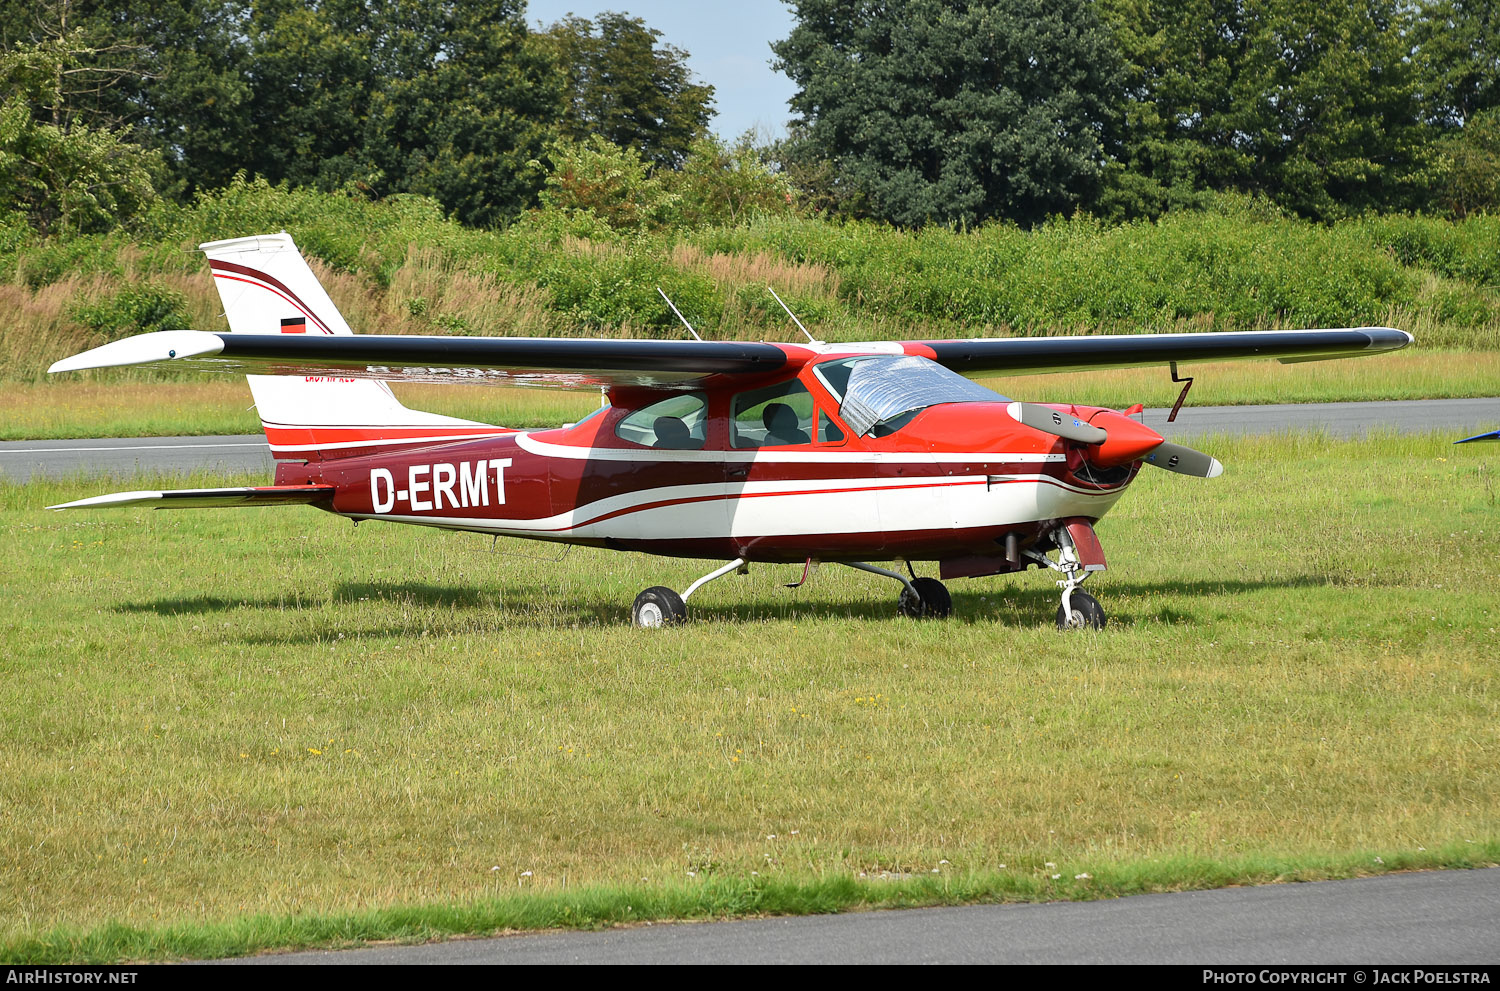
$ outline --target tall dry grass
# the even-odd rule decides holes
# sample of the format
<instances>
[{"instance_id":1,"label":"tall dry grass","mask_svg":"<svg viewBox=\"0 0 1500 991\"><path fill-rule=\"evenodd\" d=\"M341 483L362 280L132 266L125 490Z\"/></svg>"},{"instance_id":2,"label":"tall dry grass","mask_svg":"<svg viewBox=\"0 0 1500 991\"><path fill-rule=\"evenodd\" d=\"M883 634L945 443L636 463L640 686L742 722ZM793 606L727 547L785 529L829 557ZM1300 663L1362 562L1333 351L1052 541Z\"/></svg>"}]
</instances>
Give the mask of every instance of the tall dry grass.
<instances>
[{"instance_id":1,"label":"tall dry grass","mask_svg":"<svg viewBox=\"0 0 1500 991\"><path fill-rule=\"evenodd\" d=\"M816 296L832 299L837 298L840 280L836 272L821 264L798 263L766 252L757 252L746 254L709 253L694 244L678 243L671 249L670 262L682 270L703 273L722 286L735 289L751 286L772 286L784 295L791 293Z\"/></svg>"}]
</instances>

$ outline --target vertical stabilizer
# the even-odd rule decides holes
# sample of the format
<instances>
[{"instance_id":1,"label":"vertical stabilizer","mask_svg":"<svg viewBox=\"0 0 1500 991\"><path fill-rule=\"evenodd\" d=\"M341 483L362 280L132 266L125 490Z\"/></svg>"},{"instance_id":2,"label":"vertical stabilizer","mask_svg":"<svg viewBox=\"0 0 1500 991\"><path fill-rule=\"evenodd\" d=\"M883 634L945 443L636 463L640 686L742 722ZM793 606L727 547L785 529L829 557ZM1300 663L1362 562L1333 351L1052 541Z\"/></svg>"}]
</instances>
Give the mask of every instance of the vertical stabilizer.
<instances>
[{"instance_id":1,"label":"vertical stabilizer","mask_svg":"<svg viewBox=\"0 0 1500 991\"><path fill-rule=\"evenodd\" d=\"M385 448L488 436L503 432L502 428L406 408L384 382L317 376L247 376L269 444L275 457L308 460L368 453ZM349 335L353 332L305 261L288 233L281 233L202 243L232 333Z\"/></svg>"}]
</instances>

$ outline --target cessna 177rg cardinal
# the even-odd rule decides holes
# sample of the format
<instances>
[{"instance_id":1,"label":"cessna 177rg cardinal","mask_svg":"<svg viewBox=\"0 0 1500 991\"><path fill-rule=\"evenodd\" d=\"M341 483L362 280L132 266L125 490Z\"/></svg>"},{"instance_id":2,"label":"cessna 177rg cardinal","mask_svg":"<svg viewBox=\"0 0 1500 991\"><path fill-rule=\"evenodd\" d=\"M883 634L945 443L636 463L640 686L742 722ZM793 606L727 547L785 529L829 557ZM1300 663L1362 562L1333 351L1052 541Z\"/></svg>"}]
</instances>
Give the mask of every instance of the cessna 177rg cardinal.
<instances>
[{"instance_id":1,"label":"cessna 177rg cardinal","mask_svg":"<svg viewBox=\"0 0 1500 991\"><path fill-rule=\"evenodd\" d=\"M940 580L917 576L911 562L936 562L942 579L996 575L1041 566L1061 575L1060 628L1103 627L1100 603L1077 587L1107 564L1094 528L1145 465L1210 478L1223 470L1213 457L1166 441L1125 410L1012 401L964 376L1263 358L1294 362L1378 353L1406 346L1411 335L1389 328L919 341L808 345L700 341L551 339L354 335L286 233L203 244L231 331L165 331L120 340L55 363L52 373L111 366L170 366L245 373L276 460L275 484L264 487L116 493L52 508L147 505L159 508L308 504L343 516L725 562L680 592L661 586L643 590L632 608L636 625L653 626L685 620L687 599L707 582L756 562L799 564L840 563L900 581L899 609L910 616L944 616L952 603ZM391 380L498 384L606 390L610 403L580 422L557 429L525 431L411 410L384 384ZM868 564L872 560L905 562L910 576Z\"/></svg>"}]
</instances>

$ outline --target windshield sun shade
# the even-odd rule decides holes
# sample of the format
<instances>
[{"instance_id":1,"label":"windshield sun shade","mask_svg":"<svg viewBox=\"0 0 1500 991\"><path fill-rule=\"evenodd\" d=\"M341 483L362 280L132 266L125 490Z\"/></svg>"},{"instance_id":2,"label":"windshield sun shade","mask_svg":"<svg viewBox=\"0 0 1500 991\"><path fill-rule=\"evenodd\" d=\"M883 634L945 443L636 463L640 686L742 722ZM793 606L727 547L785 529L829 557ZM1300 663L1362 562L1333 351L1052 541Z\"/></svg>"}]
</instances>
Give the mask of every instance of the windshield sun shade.
<instances>
[{"instance_id":1,"label":"windshield sun shade","mask_svg":"<svg viewBox=\"0 0 1500 991\"><path fill-rule=\"evenodd\" d=\"M944 403L967 402L1006 402L1005 397L927 359L914 356L881 356L854 361L839 414L858 435L866 435L878 424L908 412Z\"/></svg>"}]
</instances>

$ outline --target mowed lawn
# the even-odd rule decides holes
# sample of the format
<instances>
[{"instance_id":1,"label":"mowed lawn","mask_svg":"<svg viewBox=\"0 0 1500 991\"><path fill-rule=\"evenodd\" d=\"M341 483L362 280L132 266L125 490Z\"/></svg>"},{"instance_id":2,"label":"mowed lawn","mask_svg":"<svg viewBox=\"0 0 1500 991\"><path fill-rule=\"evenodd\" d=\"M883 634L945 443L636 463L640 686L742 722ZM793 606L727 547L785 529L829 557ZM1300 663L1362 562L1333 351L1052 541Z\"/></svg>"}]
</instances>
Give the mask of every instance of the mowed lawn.
<instances>
[{"instance_id":1,"label":"mowed lawn","mask_svg":"<svg viewBox=\"0 0 1500 991\"><path fill-rule=\"evenodd\" d=\"M598 921L567 901L603 892L624 907L691 892L849 882L878 903L887 891L959 891L961 897L1069 898L1286 877L1488 862L1500 857L1500 601L1493 578L1500 551L1500 448L1422 436L1350 442L1307 437L1197 440L1228 466L1213 482L1147 470L1100 528L1111 569L1088 584L1111 617L1105 632L1061 634L1053 626L1058 594L1048 574L954 581L955 617L918 623L895 615L895 583L825 564L800 591L795 568L764 567L708 585L690 603L695 622L681 630L637 631L628 626L629 603L647 585L684 586L713 565L579 549L559 561L556 547L336 519L311 509L45 512L42 505L114 489L156 487L162 479L0 485L0 959L167 956L188 952L174 935L242 920L360 916L360 936L407 934L447 906L499 905L536 894L552 899L554 923ZM86 941L113 922L152 934L104 951ZM258 936L229 951L318 937ZM744 898L708 913L756 909Z\"/></svg>"}]
</instances>

